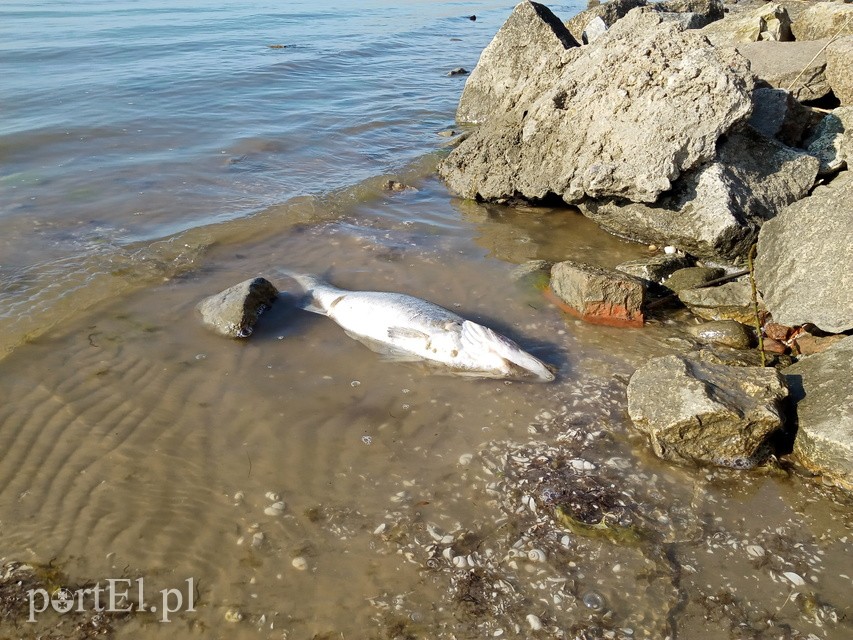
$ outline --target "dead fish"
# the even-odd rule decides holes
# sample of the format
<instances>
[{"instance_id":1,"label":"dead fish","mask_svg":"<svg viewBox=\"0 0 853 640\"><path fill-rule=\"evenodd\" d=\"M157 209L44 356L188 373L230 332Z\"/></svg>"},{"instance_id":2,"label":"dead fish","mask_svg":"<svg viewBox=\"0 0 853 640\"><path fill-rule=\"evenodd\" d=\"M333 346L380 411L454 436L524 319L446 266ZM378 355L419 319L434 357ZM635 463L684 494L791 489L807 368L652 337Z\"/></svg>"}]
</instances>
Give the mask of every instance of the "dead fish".
<instances>
[{"instance_id":1,"label":"dead fish","mask_svg":"<svg viewBox=\"0 0 853 640\"><path fill-rule=\"evenodd\" d=\"M297 281L306 293L300 306L305 310L327 316L336 322L351 337L361 342L373 350L396 360L423 361L440 364L460 375L494 378L531 378L550 382L556 377L545 364L525 351L513 341L484 326L470 321L433 303L406 294L372 291L353 291L337 288L315 276L282 270L281 272Z\"/></svg>"}]
</instances>

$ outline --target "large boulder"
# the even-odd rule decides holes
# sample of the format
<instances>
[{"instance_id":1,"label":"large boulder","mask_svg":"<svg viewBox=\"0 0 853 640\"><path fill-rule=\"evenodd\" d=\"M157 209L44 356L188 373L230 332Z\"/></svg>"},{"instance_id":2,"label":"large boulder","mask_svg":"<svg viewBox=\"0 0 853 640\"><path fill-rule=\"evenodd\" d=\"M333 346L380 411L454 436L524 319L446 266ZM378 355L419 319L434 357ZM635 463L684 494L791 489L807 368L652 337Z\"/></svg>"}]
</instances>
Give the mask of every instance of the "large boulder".
<instances>
[{"instance_id":1,"label":"large boulder","mask_svg":"<svg viewBox=\"0 0 853 640\"><path fill-rule=\"evenodd\" d=\"M215 332L230 338L245 338L251 335L261 313L274 303L278 294L277 289L266 279L259 277L242 282L203 300L196 306L205 325Z\"/></svg>"},{"instance_id":2,"label":"large boulder","mask_svg":"<svg viewBox=\"0 0 853 640\"><path fill-rule=\"evenodd\" d=\"M825 52L826 62L825 76L833 92L843 106L853 106L853 36L847 36L833 41L828 45Z\"/></svg>"},{"instance_id":3,"label":"large boulder","mask_svg":"<svg viewBox=\"0 0 853 640\"><path fill-rule=\"evenodd\" d=\"M811 322L824 331L837 333L853 329L853 270L851 266L851 248L853 244L853 173L847 171L828 185L816 188L810 196L788 206L775 218L762 227L758 241L758 253L755 263L755 277L766 306L777 323L795 327Z\"/></svg>"},{"instance_id":4,"label":"large boulder","mask_svg":"<svg viewBox=\"0 0 853 640\"><path fill-rule=\"evenodd\" d=\"M670 244L700 257L721 257L732 260L743 256L756 238L760 225L788 204L804 196L813 185L820 164L815 157L789 148L746 127L742 132L731 135L719 147L716 161L686 175L676 182L673 189L652 205L627 202L615 199L589 200L578 204L581 211L612 233L646 243Z\"/></svg>"},{"instance_id":5,"label":"large boulder","mask_svg":"<svg viewBox=\"0 0 853 640\"><path fill-rule=\"evenodd\" d=\"M832 175L853 163L853 107L840 107L825 116L813 133L804 143L805 149L820 160L820 175Z\"/></svg>"},{"instance_id":6,"label":"large boulder","mask_svg":"<svg viewBox=\"0 0 853 640\"><path fill-rule=\"evenodd\" d=\"M770 452L768 437L783 426L783 416L780 405L787 394L787 388L781 375L773 368L731 366L698 361L682 356L672 355L653 359L634 373L628 385L628 412L635 426L649 436L654 452L662 458L679 462L694 462L739 468L750 468L762 462Z\"/></svg>"},{"instance_id":7,"label":"large boulder","mask_svg":"<svg viewBox=\"0 0 853 640\"><path fill-rule=\"evenodd\" d=\"M773 87L790 91L799 101L816 100L829 94L831 90L825 74L826 62L824 47L829 39L815 41L795 42L756 42L737 45L738 52L749 60L752 71L757 77Z\"/></svg>"},{"instance_id":8,"label":"large boulder","mask_svg":"<svg viewBox=\"0 0 853 640\"><path fill-rule=\"evenodd\" d=\"M833 37L838 34L845 35L853 35L853 5L839 2L815 2L806 10L799 14L792 26L793 33L797 41L816 40Z\"/></svg>"},{"instance_id":9,"label":"large boulder","mask_svg":"<svg viewBox=\"0 0 853 640\"><path fill-rule=\"evenodd\" d=\"M464 197L501 201L519 197L536 202L554 193L570 204L588 197L621 197L640 202L653 202L681 174L714 157L717 139L751 114L753 81L745 60L733 50L717 50L695 31L685 31L654 13L634 11L592 44L581 49L553 80L552 88L530 104L521 103L516 109L483 125L442 162L438 171L452 189Z\"/></svg>"},{"instance_id":10,"label":"large boulder","mask_svg":"<svg viewBox=\"0 0 853 640\"><path fill-rule=\"evenodd\" d=\"M768 40L775 41L793 41L791 30L791 20L786 9L779 4L774 3L760 6L749 11L737 14L709 24L702 29L702 33L714 44L719 46Z\"/></svg>"},{"instance_id":11,"label":"large boulder","mask_svg":"<svg viewBox=\"0 0 853 640\"><path fill-rule=\"evenodd\" d=\"M798 427L794 444L794 454L802 464L813 471L824 475L849 490L853 490L853 365L853 335L840 341L822 353L805 358L784 370L791 393L791 397L796 403Z\"/></svg>"},{"instance_id":12,"label":"large boulder","mask_svg":"<svg viewBox=\"0 0 853 640\"><path fill-rule=\"evenodd\" d=\"M645 299L645 285L642 280L622 272L571 261L556 263L551 270L550 289L562 303L561 307L589 322L614 326L626 326L639 327L643 326L644 318L642 309Z\"/></svg>"},{"instance_id":13,"label":"large boulder","mask_svg":"<svg viewBox=\"0 0 853 640\"><path fill-rule=\"evenodd\" d=\"M648 5L648 0L611 0L589 8L579 13L565 23L566 28L578 42L583 42L583 34L588 24L597 18L601 19L608 28L627 15L630 10Z\"/></svg>"},{"instance_id":14,"label":"large boulder","mask_svg":"<svg viewBox=\"0 0 853 640\"><path fill-rule=\"evenodd\" d=\"M466 82L455 117L461 122L481 123L515 106L528 84L539 79L552 78L557 75L567 51L578 44L559 19L546 6L533 2L524 1L518 5L487 47L482 52L478 63ZM539 91L533 88L534 95L538 95Z\"/></svg>"}]
</instances>

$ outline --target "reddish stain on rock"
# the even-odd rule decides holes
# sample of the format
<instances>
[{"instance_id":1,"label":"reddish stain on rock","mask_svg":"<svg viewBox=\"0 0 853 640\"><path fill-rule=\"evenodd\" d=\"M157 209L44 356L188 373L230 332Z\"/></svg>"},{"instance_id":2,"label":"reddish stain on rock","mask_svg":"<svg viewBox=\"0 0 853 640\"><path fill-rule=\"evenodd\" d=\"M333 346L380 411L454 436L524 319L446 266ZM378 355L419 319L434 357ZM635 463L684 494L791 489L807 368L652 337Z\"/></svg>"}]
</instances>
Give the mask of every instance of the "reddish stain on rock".
<instances>
[{"instance_id":1,"label":"reddish stain on rock","mask_svg":"<svg viewBox=\"0 0 853 640\"><path fill-rule=\"evenodd\" d=\"M633 313L624 306L601 302L586 304L583 310L576 309L567 304L549 288L544 291L546 299L565 312L592 324L617 327L629 327L638 328L644 326L644 315L640 313Z\"/></svg>"}]
</instances>

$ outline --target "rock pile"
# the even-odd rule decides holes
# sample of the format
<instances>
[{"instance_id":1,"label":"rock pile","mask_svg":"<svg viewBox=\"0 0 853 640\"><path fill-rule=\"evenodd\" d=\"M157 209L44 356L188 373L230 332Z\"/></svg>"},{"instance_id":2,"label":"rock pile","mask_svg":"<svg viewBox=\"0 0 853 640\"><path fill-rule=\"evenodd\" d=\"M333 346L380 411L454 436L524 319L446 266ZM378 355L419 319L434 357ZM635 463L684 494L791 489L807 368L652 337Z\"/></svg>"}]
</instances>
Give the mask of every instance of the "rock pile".
<instances>
[{"instance_id":1,"label":"rock pile","mask_svg":"<svg viewBox=\"0 0 853 640\"><path fill-rule=\"evenodd\" d=\"M668 249L666 254L608 271L566 259L551 269L550 293L558 304L590 322L641 327L653 297L679 301L707 324L693 325L687 333L697 342L734 349L748 349L759 337L765 351L782 364L803 353L837 349L838 334L853 331L853 261L853 178L848 169L853 150L853 5L834 2L739 3L724 11L720 0L612 0L585 10L564 24L544 5L522 1L484 52L464 89L456 118L479 125L439 166L439 174L460 197L497 203L563 201L616 235ZM766 454L767 436L784 422L780 406L785 387L774 371L712 364L732 360L710 351L705 362L661 359L636 372L629 388L632 418L651 438L655 451L666 458L749 467ZM695 397L661 400L659 389L696 389ZM700 417L712 404L735 420ZM816 447L806 434L798 450L805 460ZM741 271L757 252L754 283ZM839 377L851 378L849 357Z\"/></svg>"}]
</instances>

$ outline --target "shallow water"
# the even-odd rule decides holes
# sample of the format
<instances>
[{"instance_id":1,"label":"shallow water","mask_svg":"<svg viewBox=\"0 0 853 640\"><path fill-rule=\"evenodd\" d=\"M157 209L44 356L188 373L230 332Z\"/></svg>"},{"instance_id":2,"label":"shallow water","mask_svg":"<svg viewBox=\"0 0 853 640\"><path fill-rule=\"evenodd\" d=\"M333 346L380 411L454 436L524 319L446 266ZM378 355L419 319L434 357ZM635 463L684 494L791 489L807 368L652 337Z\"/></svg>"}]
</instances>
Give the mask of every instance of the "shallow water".
<instances>
[{"instance_id":1,"label":"shallow water","mask_svg":"<svg viewBox=\"0 0 853 640\"><path fill-rule=\"evenodd\" d=\"M192 139L177 169L161 158L163 139L145 153L120 146L117 165L101 156L93 183L102 191L74 209L67 187L83 175L69 170L27 185L21 175L80 146L63 142L50 152L22 136L13 180L4 184L3 237L5 347L16 346L0 363L0 560L56 565L77 583L144 577L147 595L196 581L196 608L161 624L156 612L137 613L116 623L116 637L341 638L450 637L847 638L853 634L849 596L853 574L853 504L848 496L788 470L720 471L678 468L656 460L624 415L626 378L650 356L693 347L674 326L656 320L642 330L595 327L565 316L544 299L534 278L515 280L514 267L530 260L580 259L608 266L646 254L645 248L609 236L575 213L550 209L485 206L453 199L433 176L437 130L450 125L461 84L441 74L446 67L472 64L448 47L459 46L474 58L509 11L505 3L412 3L396 8L378 1L348 14L315 12L316 37L304 39L305 48L350 52L331 66L297 74L334 107L314 116L301 98L262 80L227 114L221 104L184 132L202 92L177 91L156 110L168 134ZM460 379L381 359L326 320L277 302L248 341L229 341L206 332L194 314L196 301L248 277L265 275L284 291L293 289L278 267L323 273L342 287L400 291L423 297L501 331L559 370L553 385ZM242 78L249 62L282 54L264 45L291 42L285 27L303 5L274 6L250 4L221 19L190 4L136 15L151 23L120 50L127 16L116 10L120 28L103 21L113 9L86 2L78 19L112 55L110 64L132 77L134 52L152 56L144 68L174 65L190 78L215 72L204 87ZM615 539L574 534L553 525L549 494L563 485L621 500L639 534ZM260 95L281 90L308 143L297 147L311 158L291 161L279 114L260 126ZM28 46L45 64L66 54L92 57L80 35L41 47L33 35L1 50L5 60L24 57ZM157 53L157 41L170 35L173 48L203 42L202 52L219 51L216 67L191 70L203 58L197 50L182 58ZM329 100L328 77L343 81L354 63L361 72L351 80L385 107L372 108L355 92ZM145 216L132 216L132 203L119 172L149 183ZM55 130L63 121L53 107L33 107L17 119ZM433 105L423 118L403 108L401 82ZM56 32L65 24L26 5L9 5ZM258 45L248 15L282 28ZM373 50L377 29L400 48L385 60ZM380 187L391 174L417 189L389 194ZM397 56L420 71L398 78L388 72ZM1 620L0 631L25 636L38 627ZM82 211L94 211L110 230L83 221ZM4 86L26 93L23 73ZM87 21L86 10L97 10L102 32ZM55 204L28 210L31 195ZM340 127L312 119L337 116ZM4 129L3 145L20 134ZM232 32L240 47L217 36ZM283 500L284 512L266 511ZM476 24L459 18L477 12Z\"/></svg>"}]
</instances>

